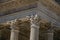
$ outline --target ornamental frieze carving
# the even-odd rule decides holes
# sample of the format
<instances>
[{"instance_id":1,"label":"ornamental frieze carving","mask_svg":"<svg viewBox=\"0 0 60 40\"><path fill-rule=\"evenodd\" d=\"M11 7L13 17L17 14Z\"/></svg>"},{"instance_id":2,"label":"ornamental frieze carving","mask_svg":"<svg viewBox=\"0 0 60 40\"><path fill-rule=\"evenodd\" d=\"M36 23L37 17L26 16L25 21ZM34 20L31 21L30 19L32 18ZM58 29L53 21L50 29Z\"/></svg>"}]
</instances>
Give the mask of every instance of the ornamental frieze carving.
<instances>
[{"instance_id":1,"label":"ornamental frieze carving","mask_svg":"<svg viewBox=\"0 0 60 40\"><path fill-rule=\"evenodd\" d=\"M35 0L11 0L11 1L3 3L0 3L0 12L5 12L3 11L11 10L17 8L19 8L26 5L33 4L37 1Z\"/></svg>"}]
</instances>

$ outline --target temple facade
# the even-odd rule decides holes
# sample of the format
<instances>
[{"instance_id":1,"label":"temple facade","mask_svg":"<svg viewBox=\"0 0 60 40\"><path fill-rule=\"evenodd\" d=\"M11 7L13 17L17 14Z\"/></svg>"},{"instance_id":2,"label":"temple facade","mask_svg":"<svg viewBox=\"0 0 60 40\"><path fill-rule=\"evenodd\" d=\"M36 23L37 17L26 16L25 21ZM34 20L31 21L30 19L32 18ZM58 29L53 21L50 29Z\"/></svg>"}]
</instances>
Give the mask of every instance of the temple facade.
<instances>
[{"instance_id":1,"label":"temple facade","mask_svg":"<svg viewBox=\"0 0 60 40\"><path fill-rule=\"evenodd\" d=\"M60 37L59 39L60 36L59 37L60 32L60 1L58 0L59 1L55 0L1 0L0 3L0 39L3 40L60 40Z\"/></svg>"}]
</instances>

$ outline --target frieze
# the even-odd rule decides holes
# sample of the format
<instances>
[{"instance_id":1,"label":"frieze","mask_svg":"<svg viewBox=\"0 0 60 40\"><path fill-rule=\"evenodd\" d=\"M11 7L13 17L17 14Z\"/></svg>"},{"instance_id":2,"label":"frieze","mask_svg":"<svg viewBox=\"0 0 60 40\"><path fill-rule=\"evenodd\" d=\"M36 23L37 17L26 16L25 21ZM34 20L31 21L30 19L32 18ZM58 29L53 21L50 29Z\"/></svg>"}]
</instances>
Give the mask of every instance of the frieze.
<instances>
[{"instance_id":1,"label":"frieze","mask_svg":"<svg viewBox=\"0 0 60 40\"><path fill-rule=\"evenodd\" d=\"M22 0L17 0L19 1L16 0L14 1L12 1L0 4L0 12L3 12L8 10L12 10L12 9L21 7L27 5L31 4L36 2L36 0L24 0L26 1Z\"/></svg>"}]
</instances>

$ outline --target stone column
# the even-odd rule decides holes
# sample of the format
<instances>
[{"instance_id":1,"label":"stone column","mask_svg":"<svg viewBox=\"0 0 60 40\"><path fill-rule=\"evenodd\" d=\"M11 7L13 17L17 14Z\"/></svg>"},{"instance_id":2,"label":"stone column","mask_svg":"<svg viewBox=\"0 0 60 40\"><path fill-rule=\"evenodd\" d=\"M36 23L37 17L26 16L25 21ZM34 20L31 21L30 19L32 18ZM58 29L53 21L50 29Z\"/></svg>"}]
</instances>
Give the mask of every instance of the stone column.
<instances>
[{"instance_id":1,"label":"stone column","mask_svg":"<svg viewBox=\"0 0 60 40\"><path fill-rule=\"evenodd\" d=\"M33 19L33 15L30 20L31 20L31 29L30 32L31 30L30 35L30 40L39 40L39 25L37 16L36 14L34 18Z\"/></svg>"},{"instance_id":2,"label":"stone column","mask_svg":"<svg viewBox=\"0 0 60 40\"><path fill-rule=\"evenodd\" d=\"M30 36L30 40L39 40L39 28L36 27L39 27L35 25L31 25L31 31Z\"/></svg>"},{"instance_id":3,"label":"stone column","mask_svg":"<svg viewBox=\"0 0 60 40\"><path fill-rule=\"evenodd\" d=\"M47 32L48 40L53 40L53 32L49 32L48 34Z\"/></svg>"},{"instance_id":4,"label":"stone column","mask_svg":"<svg viewBox=\"0 0 60 40\"><path fill-rule=\"evenodd\" d=\"M48 38L48 40L53 40L54 33L55 25L51 23L50 25L50 29L49 27L47 34Z\"/></svg>"},{"instance_id":5,"label":"stone column","mask_svg":"<svg viewBox=\"0 0 60 40\"><path fill-rule=\"evenodd\" d=\"M10 40L18 40L19 31L18 26L17 28L14 24L16 23L12 22L11 25L11 33Z\"/></svg>"}]
</instances>

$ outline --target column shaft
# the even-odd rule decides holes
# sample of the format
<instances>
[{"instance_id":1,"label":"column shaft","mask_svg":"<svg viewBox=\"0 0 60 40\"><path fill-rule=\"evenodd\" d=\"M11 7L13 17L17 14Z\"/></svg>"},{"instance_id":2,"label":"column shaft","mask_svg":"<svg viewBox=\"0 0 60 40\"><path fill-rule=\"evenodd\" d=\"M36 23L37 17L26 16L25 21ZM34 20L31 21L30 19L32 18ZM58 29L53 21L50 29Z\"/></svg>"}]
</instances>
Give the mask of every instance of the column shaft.
<instances>
[{"instance_id":1,"label":"column shaft","mask_svg":"<svg viewBox=\"0 0 60 40\"><path fill-rule=\"evenodd\" d=\"M10 40L18 40L18 34L19 34L18 30L11 30L11 35Z\"/></svg>"},{"instance_id":2,"label":"column shaft","mask_svg":"<svg viewBox=\"0 0 60 40\"><path fill-rule=\"evenodd\" d=\"M39 28L33 27L31 27L30 38L30 40L39 40Z\"/></svg>"},{"instance_id":3,"label":"column shaft","mask_svg":"<svg viewBox=\"0 0 60 40\"><path fill-rule=\"evenodd\" d=\"M48 40L53 40L53 33L48 33Z\"/></svg>"}]
</instances>

